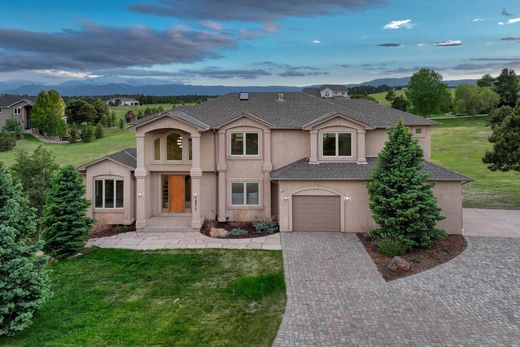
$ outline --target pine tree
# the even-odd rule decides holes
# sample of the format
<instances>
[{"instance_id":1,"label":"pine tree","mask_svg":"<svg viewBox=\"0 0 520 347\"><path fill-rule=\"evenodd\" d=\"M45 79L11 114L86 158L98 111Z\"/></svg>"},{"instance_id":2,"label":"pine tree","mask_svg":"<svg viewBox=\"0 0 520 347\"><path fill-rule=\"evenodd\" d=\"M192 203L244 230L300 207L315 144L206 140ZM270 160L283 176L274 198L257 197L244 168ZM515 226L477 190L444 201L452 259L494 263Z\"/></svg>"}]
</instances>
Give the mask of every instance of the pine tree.
<instances>
[{"instance_id":1,"label":"pine tree","mask_svg":"<svg viewBox=\"0 0 520 347\"><path fill-rule=\"evenodd\" d=\"M124 128L124 123L123 119L119 119L119 127L122 131Z\"/></svg>"},{"instance_id":2,"label":"pine tree","mask_svg":"<svg viewBox=\"0 0 520 347\"><path fill-rule=\"evenodd\" d=\"M442 219L436 198L432 192L433 184L427 182L428 174L422 172L423 164L423 153L422 149L401 120L398 125L389 132L389 138L379 156L378 162L372 174L372 178L368 185L370 200L370 206L375 220L379 228L371 232L371 237L378 240L389 239L399 241L408 249L428 247L434 241L446 236L447 232L436 229L436 223Z\"/></svg>"},{"instance_id":3,"label":"pine tree","mask_svg":"<svg viewBox=\"0 0 520 347\"><path fill-rule=\"evenodd\" d=\"M44 251L57 258L64 258L73 254L82 249L87 238L89 230L93 220L86 216L87 209L90 205L90 201L85 198L85 189L81 177L71 165L62 168L55 177L48 193L42 219L42 239L44 243Z\"/></svg>"},{"instance_id":4,"label":"pine tree","mask_svg":"<svg viewBox=\"0 0 520 347\"><path fill-rule=\"evenodd\" d=\"M102 138L104 135L103 128L101 124L102 123L98 123L95 129L95 138L98 139Z\"/></svg>"},{"instance_id":5,"label":"pine tree","mask_svg":"<svg viewBox=\"0 0 520 347\"><path fill-rule=\"evenodd\" d=\"M2 163L0 163L0 304L0 335L13 335L31 325L35 312L46 302L50 295L47 269L45 267L48 257L36 255L41 245L31 243L30 236L34 234L35 228L35 219L34 210L29 207L28 199L23 195L21 186L18 182L14 182Z\"/></svg>"}]
</instances>

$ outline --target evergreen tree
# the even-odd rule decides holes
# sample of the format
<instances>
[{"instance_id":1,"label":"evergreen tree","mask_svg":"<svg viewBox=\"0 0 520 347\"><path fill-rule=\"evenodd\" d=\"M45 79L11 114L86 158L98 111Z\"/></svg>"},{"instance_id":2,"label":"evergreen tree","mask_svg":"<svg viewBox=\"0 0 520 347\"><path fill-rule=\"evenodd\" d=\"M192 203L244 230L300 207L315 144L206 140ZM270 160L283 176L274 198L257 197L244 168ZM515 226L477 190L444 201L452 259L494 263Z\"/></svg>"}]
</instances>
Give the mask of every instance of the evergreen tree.
<instances>
[{"instance_id":1,"label":"evergreen tree","mask_svg":"<svg viewBox=\"0 0 520 347\"><path fill-rule=\"evenodd\" d=\"M422 173L423 163L423 150L401 120L398 125L389 132L389 138L379 156L377 164L372 174L372 178L368 185L370 200L370 206L375 220L379 227L370 234L373 239L380 240L388 239L399 242L408 249L427 247L431 245L433 241L446 236L447 232L436 229L436 223L442 219L436 198L432 192L433 184L427 182L428 174Z\"/></svg>"},{"instance_id":2,"label":"evergreen tree","mask_svg":"<svg viewBox=\"0 0 520 347\"><path fill-rule=\"evenodd\" d=\"M73 254L82 249L87 238L93 219L86 217L87 209L90 205L90 201L85 198L85 188L81 177L71 165L62 168L53 180L52 185L48 193L42 219L42 231L41 236L44 244L43 249L52 256L58 258L64 258Z\"/></svg>"},{"instance_id":3,"label":"evergreen tree","mask_svg":"<svg viewBox=\"0 0 520 347\"><path fill-rule=\"evenodd\" d=\"M38 95L32 110L31 120L33 127L37 129L45 135L62 137L66 135L65 108L65 104L58 92L55 90L50 90L47 92L42 90Z\"/></svg>"},{"instance_id":4,"label":"evergreen tree","mask_svg":"<svg viewBox=\"0 0 520 347\"><path fill-rule=\"evenodd\" d=\"M45 202L46 192L50 186L53 177L59 166L57 165L51 152L47 150L40 144L31 155L23 150L18 152L15 161L11 169L14 178L21 182L25 193L28 196L31 206L35 208L38 216L40 216Z\"/></svg>"},{"instance_id":5,"label":"evergreen tree","mask_svg":"<svg viewBox=\"0 0 520 347\"><path fill-rule=\"evenodd\" d=\"M495 79L489 74L485 74L477 81L477 85L480 87L493 87Z\"/></svg>"},{"instance_id":6,"label":"evergreen tree","mask_svg":"<svg viewBox=\"0 0 520 347\"><path fill-rule=\"evenodd\" d=\"M89 143L93 142L95 135L93 127L89 124L87 123L82 125L80 137L82 142L85 143Z\"/></svg>"},{"instance_id":7,"label":"evergreen tree","mask_svg":"<svg viewBox=\"0 0 520 347\"><path fill-rule=\"evenodd\" d=\"M391 107L395 109L401 110L406 112L409 105L409 103L405 96L401 95L396 97L395 97L392 102Z\"/></svg>"},{"instance_id":8,"label":"evergreen tree","mask_svg":"<svg viewBox=\"0 0 520 347\"><path fill-rule=\"evenodd\" d=\"M98 139L102 138L104 135L103 128L101 124L102 123L98 123L95 129L95 138Z\"/></svg>"},{"instance_id":9,"label":"evergreen tree","mask_svg":"<svg viewBox=\"0 0 520 347\"><path fill-rule=\"evenodd\" d=\"M116 126L116 116L115 111L112 111L110 117L110 125L111 127Z\"/></svg>"},{"instance_id":10,"label":"evergreen tree","mask_svg":"<svg viewBox=\"0 0 520 347\"><path fill-rule=\"evenodd\" d=\"M488 164L488 168L493 171L509 171L511 170L520 171L520 108L513 109L507 105L496 110L491 113L490 122L493 132L489 139L493 146L492 150L487 151L483 159L484 163Z\"/></svg>"},{"instance_id":11,"label":"evergreen tree","mask_svg":"<svg viewBox=\"0 0 520 347\"><path fill-rule=\"evenodd\" d=\"M22 194L22 188L19 183L13 181L3 164L0 161L0 304L0 335L13 335L29 326L36 312L46 301L50 295L48 279L48 274L45 268L47 257L37 255L41 245L31 243L31 237L35 231L35 217L33 209L29 207L28 199Z\"/></svg>"},{"instance_id":12,"label":"evergreen tree","mask_svg":"<svg viewBox=\"0 0 520 347\"><path fill-rule=\"evenodd\" d=\"M122 131L124 128L124 123L123 119L119 119L119 127Z\"/></svg>"},{"instance_id":13,"label":"evergreen tree","mask_svg":"<svg viewBox=\"0 0 520 347\"><path fill-rule=\"evenodd\" d=\"M392 102L396 97L395 93L393 89L392 89L390 90L389 90L385 96L385 100L389 102Z\"/></svg>"},{"instance_id":14,"label":"evergreen tree","mask_svg":"<svg viewBox=\"0 0 520 347\"><path fill-rule=\"evenodd\" d=\"M506 68L502 70L501 74L496 78L494 86L495 91L500 95L502 105L515 106L518 99L518 94L520 90L520 84L517 76L514 70Z\"/></svg>"},{"instance_id":15,"label":"evergreen tree","mask_svg":"<svg viewBox=\"0 0 520 347\"><path fill-rule=\"evenodd\" d=\"M92 105L95 109L96 113L96 119L98 122L104 117L108 116L109 114L109 110L107 105L104 101L99 98L96 98L93 103Z\"/></svg>"}]
</instances>

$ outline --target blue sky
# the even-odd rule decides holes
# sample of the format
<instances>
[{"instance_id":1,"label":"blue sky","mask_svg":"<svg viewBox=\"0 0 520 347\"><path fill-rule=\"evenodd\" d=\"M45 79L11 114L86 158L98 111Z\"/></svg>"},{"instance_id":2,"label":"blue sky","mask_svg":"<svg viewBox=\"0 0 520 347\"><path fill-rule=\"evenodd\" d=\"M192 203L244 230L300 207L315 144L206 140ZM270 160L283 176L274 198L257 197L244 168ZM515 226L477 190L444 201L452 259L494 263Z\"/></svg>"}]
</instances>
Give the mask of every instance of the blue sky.
<instances>
[{"instance_id":1,"label":"blue sky","mask_svg":"<svg viewBox=\"0 0 520 347\"><path fill-rule=\"evenodd\" d=\"M120 77L146 79L208 85L300 85L360 82L376 78L408 76L422 66L428 66L442 73L446 79L476 78L485 73L495 74L503 67L520 68L520 1L453 0L423 1L303 0L231 0L225 1L199 0L183 1L175 0L55 1L3 0L0 4L0 12L4 14L0 27L0 80L28 80L37 83L58 83L68 80L95 78L115 80Z\"/></svg>"}]
</instances>

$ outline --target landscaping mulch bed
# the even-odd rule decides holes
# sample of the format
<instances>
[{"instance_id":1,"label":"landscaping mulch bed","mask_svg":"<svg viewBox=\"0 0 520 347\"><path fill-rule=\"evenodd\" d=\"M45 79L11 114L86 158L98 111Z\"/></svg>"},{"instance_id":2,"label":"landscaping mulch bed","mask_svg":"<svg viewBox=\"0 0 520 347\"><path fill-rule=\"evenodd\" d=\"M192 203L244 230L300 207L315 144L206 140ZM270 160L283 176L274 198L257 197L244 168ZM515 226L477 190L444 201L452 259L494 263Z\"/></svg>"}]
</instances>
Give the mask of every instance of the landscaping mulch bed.
<instances>
[{"instance_id":1,"label":"landscaping mulch bed","mask_svg":"<svg viewBox=\"0 0 520 347\"><path fill-rule=\"evenodd\" d=\"M123 227L121 230L116 230L118 226L114 225L93 225L88 235L89 240L90 239L95 238L108 237L116 235L122 232L135 231L135 224L130 225L132 226L127 226Z\"/></svg>"},{"instance_id":2,"label":"landscaping mulch bed","mask_svg":"<svg viewBox=\"0 0 520 347\"><path fill-rule=\"evenodd\" d=\"M367 233L358 233L357 235L385 280L389 281L419 273L449 261L457 256L465 250L467 246L467 242L462 235L450 235L446 238L435 243L431 248L425 249L420 249L406 254L400 257L409 262L411 266L410 270L406 272L394 272L388 269L388 265L392 259L392 257L384 255L378 252L377 248L370 240Z\"/></svg>"},{"instance_id":3,"label":"landscaping mulch bed","mask_svg":"<svg viewBox=\"0 0 520 347\"><path fill-rule=\"evenodd\" d=\"M249 233L242 235L229 235L229 234L225 237L218 237L216 238L235 239L239 239L252 238L268 236L271 234L263 234L257 233L251 222L220 222L211 220L209 221L205 221L200 231L203 234L210 237L210 230L213 228L221 228L227 231L231 231L233 229L243 229Z\"/></svg>"}]
</instances>

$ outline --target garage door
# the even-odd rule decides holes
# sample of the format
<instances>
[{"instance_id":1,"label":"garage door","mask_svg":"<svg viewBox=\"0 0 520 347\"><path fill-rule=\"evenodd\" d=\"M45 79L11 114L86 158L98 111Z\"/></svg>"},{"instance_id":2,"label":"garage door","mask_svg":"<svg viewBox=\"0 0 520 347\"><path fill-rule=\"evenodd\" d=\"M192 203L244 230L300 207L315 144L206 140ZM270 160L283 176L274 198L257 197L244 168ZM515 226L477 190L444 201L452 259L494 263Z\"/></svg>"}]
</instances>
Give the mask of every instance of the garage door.
<instances>
[{"instance_id":1,"label":"garage door","mask_svg":"<svg viewBox=\"0 0 520 347\"><path fill-rule=\"evenodd\" d=\"M340 196L293 196L293 231L341 231L340 214Z\"/></svg>"}]
</instances>

